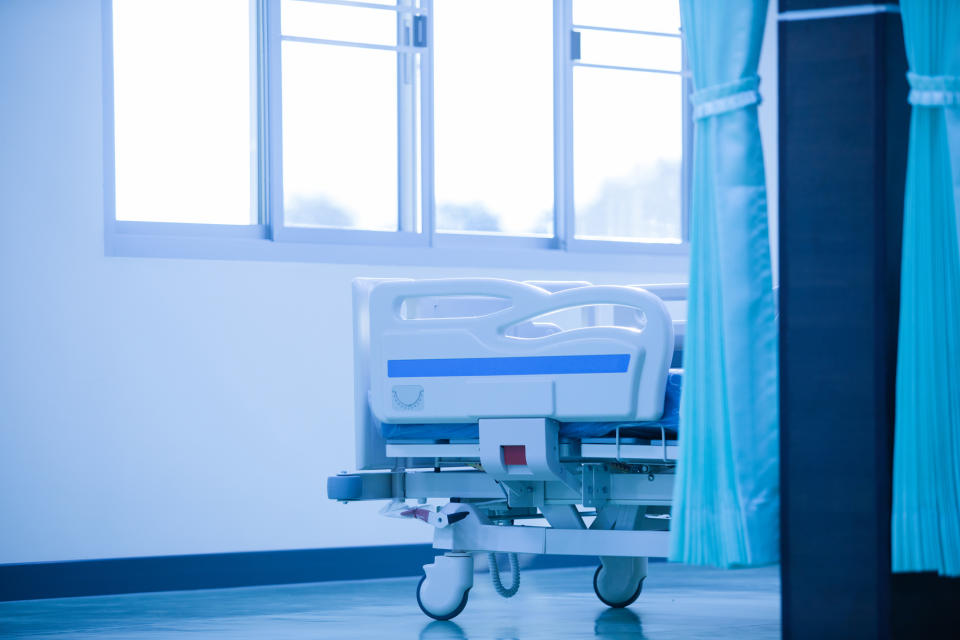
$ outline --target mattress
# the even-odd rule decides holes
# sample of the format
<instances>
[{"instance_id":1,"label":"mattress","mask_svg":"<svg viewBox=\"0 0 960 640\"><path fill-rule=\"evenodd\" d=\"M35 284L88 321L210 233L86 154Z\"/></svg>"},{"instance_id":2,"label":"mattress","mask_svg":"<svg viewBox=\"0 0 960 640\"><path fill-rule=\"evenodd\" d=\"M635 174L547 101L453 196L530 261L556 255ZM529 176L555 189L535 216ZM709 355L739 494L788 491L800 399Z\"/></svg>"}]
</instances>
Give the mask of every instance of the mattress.
<instances>
[{"instance_id":1,"label":"mattress","mask_svg":"<svg viewBox=\"0 0 960 640\"><path fill-rule=\"evenodd\" d=\"M668 375L664 404L664 414L659 420L647 422L560 422L560 439L578 439L614 436L619 426L621 437L626 437L659 440L662 436L661 428L665 431L668 439L677 439L679 419L679 407L682 383L682 371L671 369ZM419 424L395 424L381 423L381 432L384 438L391 441L404 440L477 440L479 436L479 427L477 423Z\"/></svg>"}]
</instances>

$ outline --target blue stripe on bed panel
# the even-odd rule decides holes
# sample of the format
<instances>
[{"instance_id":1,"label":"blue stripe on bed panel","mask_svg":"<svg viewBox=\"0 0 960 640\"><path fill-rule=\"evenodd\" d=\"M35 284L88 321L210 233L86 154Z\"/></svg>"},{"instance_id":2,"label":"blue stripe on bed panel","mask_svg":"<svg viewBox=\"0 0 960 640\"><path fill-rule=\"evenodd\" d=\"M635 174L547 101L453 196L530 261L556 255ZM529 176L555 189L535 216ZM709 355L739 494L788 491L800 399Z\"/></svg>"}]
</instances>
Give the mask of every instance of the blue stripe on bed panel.
<instances>
[{"instance_id":1,"label":"blue stripe on bed panel","mask_svg":"<svg viewBox=\"0 0 960 640\"><path fill-rule=\"evenodd\" d=\"M565 374L622 373L628 370L630 354L606 354L604 355L577 355L510 357L419 359L388 360L388 377L393 378L416 377L442 377Z\"/></svg>"}]
</instances>

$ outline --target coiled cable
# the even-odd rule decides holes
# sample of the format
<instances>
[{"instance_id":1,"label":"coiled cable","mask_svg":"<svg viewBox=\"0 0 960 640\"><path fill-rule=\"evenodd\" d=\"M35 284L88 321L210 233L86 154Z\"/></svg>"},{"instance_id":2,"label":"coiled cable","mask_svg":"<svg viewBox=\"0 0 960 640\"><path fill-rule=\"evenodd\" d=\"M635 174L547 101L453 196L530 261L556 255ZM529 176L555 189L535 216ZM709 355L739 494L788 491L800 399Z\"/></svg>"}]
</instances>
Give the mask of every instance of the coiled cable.
<instances>
[{"instance_id":1,"label":"coiled cable","mask_svg":"<svg viewBox=\"0 0 960 640\"><path fill-rule=\"evenodd\" d=\"M502 583L495 553L491 552L488 555L489 568L494 588L499 595L505 598L509 598L515 595L518 591L520 583L520 571L517 553L508 553L510 567L512 575L512 580L510 588L505 588Z\"/></svg>"}]
</instances>

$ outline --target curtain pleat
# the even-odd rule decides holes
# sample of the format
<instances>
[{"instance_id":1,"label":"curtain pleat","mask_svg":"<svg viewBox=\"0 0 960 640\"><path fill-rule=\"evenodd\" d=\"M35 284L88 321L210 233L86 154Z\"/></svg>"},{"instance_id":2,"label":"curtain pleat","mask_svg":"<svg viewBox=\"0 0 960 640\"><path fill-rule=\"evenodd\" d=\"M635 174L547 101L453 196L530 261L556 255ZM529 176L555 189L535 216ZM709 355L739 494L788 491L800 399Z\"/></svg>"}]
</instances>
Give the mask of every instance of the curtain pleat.
<instances>
[{"instance_id":1,"label":"curtain pleat","mask_svg":"<svg viewBox=\"0 0 960 640\"><path fill-rule=\"evenodd\" d=\"M911 70L908 76L912 109L904 210L900 316L897 371L892 524L892 567L896 572L933 571L949 576L960 576L960 252L948 120L955 118L960 104L960 3L956 0L902 0L901 7L907 55Z\"/></svg>"},{"instance_id":2,"label":"curtain pleat","mask_svg":"<svg viewBox=\"0 0 960 640\"><path fill-rule=\"evenodd\" d=\"M757 111L759 101L757 72L767 10L767 0L680 0L682 25L696 92L692 95L695 123L693 186L690 226L691 260L687 331L685 341L680 444L671 527L671 560L722 567L761 565L779 561L779 465L777 324L772 284L764 168Z\"/></svg>"}]
</instances>

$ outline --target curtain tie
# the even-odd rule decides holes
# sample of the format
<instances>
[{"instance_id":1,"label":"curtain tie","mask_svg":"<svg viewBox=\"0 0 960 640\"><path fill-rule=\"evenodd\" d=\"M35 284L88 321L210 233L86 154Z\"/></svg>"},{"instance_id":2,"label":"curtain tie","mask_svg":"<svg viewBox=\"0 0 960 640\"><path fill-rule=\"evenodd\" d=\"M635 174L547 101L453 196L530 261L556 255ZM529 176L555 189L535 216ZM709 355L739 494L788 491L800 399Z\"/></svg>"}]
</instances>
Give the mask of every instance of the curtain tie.
<instances>
[{"instance_id":1,"label":"curtain tie","mask_svg":"<svg viewBox=\"0 0 960 640\"><path fill-rule=\"evenodd\" d=\"M909 103L916 106L937 107L960 106L960 76L930 76L907 72L907 79L911 89L908 98Z\"/></svg>"},{"instance_id":2,"label":"curtain tie","mask_svg":"<svg viewBox=\"0 0 960 640\"><path fill-rule=\"evenodd\" d=\"M695 91L691 95L690 99L693 106L693 117L697 120L703 119L761 103L761 98L758 90L760 81L759 77L754 75L731 82L716 85Z\"/></svg>"}]
</instances>

